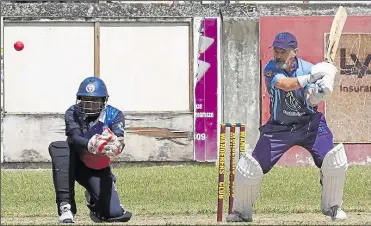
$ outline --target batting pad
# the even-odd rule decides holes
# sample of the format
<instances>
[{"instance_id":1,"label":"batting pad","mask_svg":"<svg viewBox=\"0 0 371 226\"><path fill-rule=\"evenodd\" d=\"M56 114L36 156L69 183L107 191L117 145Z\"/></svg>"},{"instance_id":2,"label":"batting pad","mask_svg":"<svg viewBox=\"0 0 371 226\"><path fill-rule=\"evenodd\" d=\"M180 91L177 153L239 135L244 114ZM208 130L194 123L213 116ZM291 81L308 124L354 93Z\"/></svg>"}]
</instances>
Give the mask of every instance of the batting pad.
<instances>
[{"instance_id":1,"label":"batting pad","mask_svg":"<svg viewBox=\"0 0 371 226\"><path fill-rule=\"evenodd\" d=\"M255 201L258 198L261 186L261 182L263 177L263 173L262 169L260 165L250 154L246 152L239 160L236 168L235 179L235 185L234 200L232 212L236 212L240 214L243 218L248 219L252 219L253 207Z\"/></svg>"},{"instance_id":2,"label":"batting pad","mask_svg":"<svg viewBox=\"0 0 371 226\"><path fill-rule=\"evenodd\" d=\"M346 155L343 144L339 144L331 150L325 157L321 168L322 178L322 186L321 209L324 214L328 213L332 207L336 206L341 207L343 199L343 191L344 189L346 172L348 168L347 156Z\"/></svg>"}]
</instances>

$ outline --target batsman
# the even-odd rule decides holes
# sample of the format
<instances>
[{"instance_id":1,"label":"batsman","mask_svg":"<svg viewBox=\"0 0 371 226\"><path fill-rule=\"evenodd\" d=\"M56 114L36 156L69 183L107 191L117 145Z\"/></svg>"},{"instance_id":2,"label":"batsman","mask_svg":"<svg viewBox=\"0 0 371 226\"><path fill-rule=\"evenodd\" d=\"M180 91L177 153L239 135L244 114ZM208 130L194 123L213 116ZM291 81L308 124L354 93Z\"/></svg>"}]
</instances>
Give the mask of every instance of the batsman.
<instances>
[{"instance_id":1,"label":"batsman","mask_svg":"<svg viewBox=\"0 0 371 226\"><path fill-rule=\"evenodd\" d=\"M283 32L276 35L272 46L274 58L267 63L264 68L264 79L270 98L270 119L259 128L260 136L255 148L251 154L247 152L240 158L236 168L235 177L235 194L232 212L225 219L229 222L251 222L253 218L253 208L260 192L263 176L269 172L287 150L294 146L300 146L309 151L320 173L321 195L321 209L323 214L330 217L334 220L342 220L347 218L346 213L342 210L343 194L348 163L343 143L334 147L333 140L333 135L326 122L325 116L317 110L317 105L331 95L333 88L333 82L338 69L332 63L322 62L314 65L298 57L298 43L296 37L288 32Z\"/></svg>"},{"instance_id":2,"label":"batsman","mask_svg":"<svg viewBox=\"0 0 371 226\"><path fill-rule=\"evenodd\" d=\"M108 96L107 88L104 82L100 79L96 77L87 77L80 85L78 89L76 103L65 111L65 132L67 137L67 141L58 141L52 142L49 146L49 151L52 161L52 168L53 180L56 196L57 209L60 223L74 223L74 216L77 211L75 199L75 181L85 188L85 196L87 200L87 205L90 210L90 217L95 222L128 222L133 215L121 205L118 193L115 187L116 178L111 169L110 164L111 160L121 153L125 146L124 137L125 117L121 111L107 104Z\"/></svg>"}]
</instances>

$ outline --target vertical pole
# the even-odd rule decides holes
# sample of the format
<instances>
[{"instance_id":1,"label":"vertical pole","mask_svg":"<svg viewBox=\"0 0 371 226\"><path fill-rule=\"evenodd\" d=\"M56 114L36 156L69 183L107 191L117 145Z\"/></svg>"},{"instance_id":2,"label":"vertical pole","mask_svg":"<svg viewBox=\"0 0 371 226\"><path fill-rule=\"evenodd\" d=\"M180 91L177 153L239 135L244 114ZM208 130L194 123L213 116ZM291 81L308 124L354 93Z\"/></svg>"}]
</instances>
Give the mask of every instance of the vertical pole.
<instances>
[{"instance_id":1,"label":"vertical pole","mask_svg":"<svg viewBox=\"0 0 371 226\"><path fill-rule=\"evenodd\" d=\"M195 99L195 88L194 77L195 79L194 72L194 44L193 40L194 36L193 28L194 24L194 19L191 19L191 21L189 24L189 34L188 39L189 37L189 61L190 65L189 70L189 109L192 113L193 112L195 111L194 107Z\"/></svg>"},{"instance_id":2,"label":"vertical pole","mask_svg":"<svg viewBox=\"0 0 371 226\"><path fill-rule=\"evenodd\" d=\"M100 77L100 22L95 22L94 25L94 76L96 77Z\"/></svg>"}]
</instances>

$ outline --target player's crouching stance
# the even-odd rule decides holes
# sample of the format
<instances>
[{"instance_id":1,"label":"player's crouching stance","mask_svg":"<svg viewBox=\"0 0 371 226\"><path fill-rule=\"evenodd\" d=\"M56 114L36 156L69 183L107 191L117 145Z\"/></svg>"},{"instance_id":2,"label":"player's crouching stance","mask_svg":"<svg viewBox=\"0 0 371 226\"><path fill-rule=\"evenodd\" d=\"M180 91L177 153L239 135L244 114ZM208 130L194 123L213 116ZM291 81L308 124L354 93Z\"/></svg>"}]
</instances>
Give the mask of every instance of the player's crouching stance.
<instances>
[{"instance_id":1,"label":"player's crouching stance","mask_svg":"<svg viewBox=\"0 0 371 226\"><path fill-rule=\"evenodd\" d=\"M277 35L273 43L274 51L274 58L264 67L265 82L270 95L270 110L271 116L267 123L260 128L260 137L252 154L247 153L240 158L236 168L235 179L235 195L232 213L227 216L227 221L231 222L252 221L253 207L259 195L263 177L277 162L288 149L296 145L306 148L311 154L316 165L320 170L320 181L322 186L321 201L321 207L323 215L330 216L334 220L342 220L347 218L346 213L342 210L343 192L346 173L348 166L346 154L342 143L334 147L332 133L327 125L324 115L317 111L317 104L332 93L334 78L337 70L334 65L324 62L314 65L297 57L297 40L292 34L284 32Z\"/></svg>"},{"instance_id":2,"label":"player's crouching stance","mask_svg":"<svg viewBox=\"0 0 371 226\"><path fill-rule=\"evenodd\" d=\"M74 223L74 216L76 213L75 192L74 185L76 181L86 189L86 197L88 202L88 206L91 211L90 216L93 221L114 222L128 222L133 215L124 209L120 202L119 196L115 187L116 178L111 171L110 164L110 160L120 154L125 146L124 141L124 133L125 119L123 113L119 110L109 105L106 105L108 98L107 88L102 80L95 77L88 77L81 83L77 93L77 102L66 111L65 116L65 121L67 141L56 141L51 143L49 147L49 151L52 161L53 176L59 219L60 223Z\"/></svg>"}]
</instances>

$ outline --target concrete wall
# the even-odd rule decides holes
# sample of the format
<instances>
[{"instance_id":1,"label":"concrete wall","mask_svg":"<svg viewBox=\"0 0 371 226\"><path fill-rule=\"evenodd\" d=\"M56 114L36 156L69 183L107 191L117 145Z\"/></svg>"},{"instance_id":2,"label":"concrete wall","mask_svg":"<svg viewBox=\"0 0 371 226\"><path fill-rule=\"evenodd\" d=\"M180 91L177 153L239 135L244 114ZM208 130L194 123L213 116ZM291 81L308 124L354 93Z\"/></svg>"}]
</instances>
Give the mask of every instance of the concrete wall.
<instances>
[{"instance_id":1,"label":"concrete wall","mask_svg":"<svg viewBox=\"0 0 371 226\"><path fill-rule=\"evenodd\" d=\"M197 4L172 5L164 4L93 4L85 3L53 4L49 3L41 4L34 3L26 4L7 3L1 5L2 15L6 21L70 20L86 21L105 20L121 21L182 20L186 18L207 17L222 17L222 29L221 52L223 79L222 89L223 98L222 115L223 121L234 122L243 122L247 123L246 148L251 151L258 139L258 129L261 119L260 107L261 103L259 51L259 17L264 16L315 16L334 15L339 4L303 4L273 5L237 4L225 5L209 4L205 5ZM135 112L128 115L128 125L135 127L139 126L160 128L156 133L140 132L141 136L128 137L128 149L122 156L121 160L137 161L155 161L159 160L188 161L193 160L193 125L183 123L193 121L192 114L184 114L164 113L160 115L136 114ZM17 132L5 129L2 137L5 148L4 157L5 161L49 161L43 139L62 139L63 122L61 116L55 115L6 115L2 128L13 128L21 134L33 134L33 136L20 136L25 139L16 139ZM371 3L349 4L347 8L349 16L366 16L371 15ZM293 164L313 164L308 158L294 159ZM32 148L19 148L19 140L25 144L29 143ZM47 138L43 137L42 132L53 131ZM357 162L361 163L368 163L366 156ZM142 146L143 152L136 152L138 146ZM170 132L173 130L182 131L182 133Z\"/></svg>"},{"instance_id":2,"label":"concrete wall","mask_svg":"<svg viewBox=\"0 0 371 226\"><path fill-rule=\"evenodd\" d=\"M259 70L260 72L259 58L255 53L259 53L259 25L256 21L236 18L229 18L223 17L223 42L222 46L223 52L223 110L223 121L228 122L246 122L246 150L251 152L258 138L258 128L260 124L260 86L258 85L260 82Z\"/></svg>"}]
</instances>

